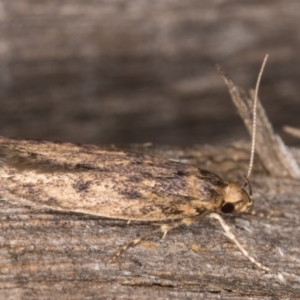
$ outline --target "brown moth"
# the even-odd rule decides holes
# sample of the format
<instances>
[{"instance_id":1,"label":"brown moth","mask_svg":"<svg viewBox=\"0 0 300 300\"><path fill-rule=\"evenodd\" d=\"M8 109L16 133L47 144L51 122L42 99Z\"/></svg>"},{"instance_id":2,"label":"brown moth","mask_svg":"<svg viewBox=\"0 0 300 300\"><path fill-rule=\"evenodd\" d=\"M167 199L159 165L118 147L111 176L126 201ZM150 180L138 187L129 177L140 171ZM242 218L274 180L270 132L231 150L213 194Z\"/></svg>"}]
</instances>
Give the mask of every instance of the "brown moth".
<instances>
[{"instance_id":1,"label":"brown moth","mask_svg":"<svg viewBox=\"0 0 300 300\"><path fill-rule=\"evenodd\" d=\"M38 208L77 212L113 218L136 221L166 221L198 216L208 211L228 213L234 210L244 212L251 206L252 200L245 191L233 183L225 182L215 174L187 165L147 155L110 149L106 150L96 146L42 141L11 139L0 136L0 156L3 163L0 170L1 179L0 184L1 196L23 205L36 206L35 199L39 199Z\"/></svg>"},{"instance_id":2,"label":"brown moth","mask_svg":"<svg viewBox=\"0 0 300 300\"><path fill-rule=\"evenodd\" d=\"M254 119L252 156L246 181L249 186L249 193L235 183L223 181L220 177L212 173L184 164L146 155L90 145L81 145L43 141L13 139L0 137L0 195L9 202L19 205L24 205L39 209L49 209L59 211L84 213L103 217L133 221L168 222L153 232L162 232L164 237L169 230L182 225L188 225L207 216L218 219L229 237L233 240L247 258L259 267L267 271L271 270L255 260L238 242L220 215L234 212L241 213L247 211L252 205L251 189L248 181L253 163L255 134L255 121ZM125 250L129 247L137 244L149 235L135 239L124 246L110 261L115 260ZM256 93L261 75L261 71L258 78ZM257 95L254 105L254 113L256 110Z\"/></svg>"}]
</instances>

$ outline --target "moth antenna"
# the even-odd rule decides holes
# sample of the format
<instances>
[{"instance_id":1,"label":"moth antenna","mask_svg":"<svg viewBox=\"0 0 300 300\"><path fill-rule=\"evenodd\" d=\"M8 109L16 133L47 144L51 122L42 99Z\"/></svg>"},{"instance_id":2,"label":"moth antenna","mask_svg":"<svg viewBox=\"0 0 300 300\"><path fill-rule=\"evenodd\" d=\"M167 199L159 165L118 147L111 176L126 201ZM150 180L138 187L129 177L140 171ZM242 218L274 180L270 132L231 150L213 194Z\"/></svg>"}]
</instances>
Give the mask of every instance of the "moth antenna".
<instances>
[{"instance_id":1,"label":"moth antenna","mask_svg":"<svg viewBox=\"0 0 300 300\"><path fill-rule=\"evenodd\" d=\"M248 185L249 195L252 196L252 186L250 182L249 178L247 178L244 174L245 180L245 181L241 187L243 188Z\"/></svg>"},{"instance_id":2,"label":"moth antenna","mask_svg":"<svg viewBox=\"0 0 300 300\"><path fill-rule=\"evenodd\" d=\"M248 171L246 176L246 180L249 185L249 179L251 172L253 168L254 159L255 151L256 134L257 116L257 110L258 94L261 78L268 58L268 54L267 53L264 59L258 76L255 89L254 103L253 106L253 119L252 134L252 138L251 153L250 158Z\"/></svg>"}]
</instances>

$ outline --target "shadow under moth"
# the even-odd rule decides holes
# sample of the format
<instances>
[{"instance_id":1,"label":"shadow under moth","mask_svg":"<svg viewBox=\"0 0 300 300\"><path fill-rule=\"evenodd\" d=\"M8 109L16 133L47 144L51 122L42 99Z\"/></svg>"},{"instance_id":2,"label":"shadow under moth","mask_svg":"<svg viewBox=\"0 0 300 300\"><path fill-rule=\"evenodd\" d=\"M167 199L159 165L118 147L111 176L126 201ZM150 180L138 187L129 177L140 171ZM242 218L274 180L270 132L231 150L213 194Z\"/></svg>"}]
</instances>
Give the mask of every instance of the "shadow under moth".
<instances>
[{"instance_id":1,"label":"shadow under moth","mask_svg":"<svg viewBox=\"0 0 300 300\"><path fill-rule=\"evenodd\" d=\"M266 57L257 80L256 95L253 107L253 130L251 158L245 184L241 187L231 182L225 182L218 176L210 172L181 163L141 154L114 149L108 149L90 145L81 145L44 141L13 139L0 137L0 196L17 205L24 205L39 209L49 209L57 211L75 212L115 219L161 223L160 227L146 236L139 237L127 243L109 261L114 261L128 248L137 244L154 233L160 232L165 236L169 230L182 225L189 225L206 217L215 218L219 220L227 235L250 261L265 271L271 271L255 259L241 246L220 214L242 213L248 210L252 204L252 196L249 178L253 163L255 135L255 115L259 82L267 57ZM244 188L248 186L248 193Z\"/></svg>"}]
</instances>

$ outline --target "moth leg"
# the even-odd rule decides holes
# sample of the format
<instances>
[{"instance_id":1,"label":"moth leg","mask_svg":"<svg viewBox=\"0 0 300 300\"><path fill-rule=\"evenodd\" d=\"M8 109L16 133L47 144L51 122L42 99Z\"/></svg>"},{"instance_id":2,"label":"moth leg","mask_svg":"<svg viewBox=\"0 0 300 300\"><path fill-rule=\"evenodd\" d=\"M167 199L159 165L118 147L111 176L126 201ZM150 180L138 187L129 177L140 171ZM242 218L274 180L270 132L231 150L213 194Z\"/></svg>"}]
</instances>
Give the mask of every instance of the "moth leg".
<instances>
[{"instance_id":1,"label":"moth leg","mask_svg":"<svg viewBox=\"0 0 300 300\"><path fill-rule=\"evenodd\" d=\"M203 214L198 216L188 218L184 218L177 222L174 222L170 224L164 224L160 226L160 230L163 234L162 239L164 239L169 231L183 225L188 226L189 226L193 223L197 221L201 218L201 220L204 216Z\"/></svg>"},{"instance_id":2,"label":"moth leg","mask_svg":"<svg viewBox=\"0 0 300 300\"><path fill-rule=\"evenodd\" d=\"M190 225L196 221L203 218L208 213L204 213L202 214L194 217L181 219L180 221L174 222L170 224L164 224L160 225L159 224L160 228L153 231L152 232L140 237L134 239L130 241L122 247L120 249L108 262L111 263L118 259L122 254L122 253L128 249L128 248L133 247L140 243L142 241L155 234L159 232L163 232L163 237L161 238L165 238L166 234L171 230L183 225L189 226Z\"/></svg>"},{"instance_id":3,"label":"moth leg","mask_svg":"<svg viewBox=\"0 0 300 300\"><path fill-rule=\"evenodd\" d=\"M233 241L243 254L246 257L253 263L263 270L270 272L271 270L267 267L263 265L250 255L246 249L241 245L229 227L224 220L219 214L215 213L211 213L210 215L209 213L209 217L216 219L219 221L229 239L230 239Z\"/></svg>"},{"instance_id":4,"label":"moth leg","mask_svg":"<svg viewBox=\"0 0 300 300\"><path fill-rule=\"evenodd\" d=\"M161 228L157 229L152 232L140 237L134 239L130 241L122 247L120 249L114 256L110 258L108 262L111 263L118 259L122 254L122 253L128 249L128 248L133 247L140 243L141 241L146 239L150 236L156 233L161 231Z\"/></svg>"}]
</instances>

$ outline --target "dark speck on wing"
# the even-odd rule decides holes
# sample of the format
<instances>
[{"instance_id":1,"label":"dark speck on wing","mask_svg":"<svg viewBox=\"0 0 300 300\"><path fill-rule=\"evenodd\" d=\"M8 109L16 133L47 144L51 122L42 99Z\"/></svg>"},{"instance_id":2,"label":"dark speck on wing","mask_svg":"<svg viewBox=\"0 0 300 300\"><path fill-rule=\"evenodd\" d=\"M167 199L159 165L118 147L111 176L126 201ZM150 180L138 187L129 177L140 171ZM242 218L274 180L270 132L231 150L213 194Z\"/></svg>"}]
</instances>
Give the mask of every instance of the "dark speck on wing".
<instances>
[{"instance_id":1,"label":"dark speck on wing","mask_svg":"<svg viewBox=\"0 0 300 300\"><path fill-rule=\"evenodd\" d=\"M44 204L49 206L58 207L60 206L59 203L55 198L52 197L50 198L44 202Z\"/></svg>"},{"instance_id":2,"label":"dark speck on wing","mask_svg":"<svg viewBox=\"0 0 300 300\"><path fill-rule=\"evenodd\" d=\"M91 183L91 181L86 181L81 180L77 181L74 185L73 183L73 188L78 192L82 192L88 190L89 186Z\"/></svg>"},{"instance_id":3,"label":"dark speck on wing","mask_svg":"<svg viewBox=\"0 0 300 300\"><path fill-rule=\"evenodd\" d=\"M130 188L124 188L118 191L121 195L122 195L127 199L139 199L143 198L142 194L140 193L136 190L129 187Z\"/></svg>"}]
</instances>

